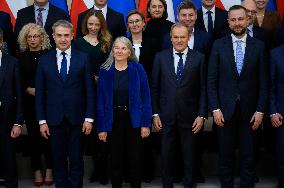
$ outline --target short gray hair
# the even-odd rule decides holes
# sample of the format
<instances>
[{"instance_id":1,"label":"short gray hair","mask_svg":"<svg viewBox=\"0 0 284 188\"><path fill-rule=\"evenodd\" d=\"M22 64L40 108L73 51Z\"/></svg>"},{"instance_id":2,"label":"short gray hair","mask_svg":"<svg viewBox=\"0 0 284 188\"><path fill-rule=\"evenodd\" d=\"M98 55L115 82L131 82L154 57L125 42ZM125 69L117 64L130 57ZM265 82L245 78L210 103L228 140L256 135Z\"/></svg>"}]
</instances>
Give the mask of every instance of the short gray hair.
<instances>
[{"instance_id":1,"label":"short gray hair","mask_svg":"<svg viewBox=\"0 0 284 188\"><path fill-rule=\"evenodd\" d=\"M65 28L69 28L73 34L73 25L69 22L65 20L58 20L58 21L54 23L52 27L53 33L54 33L56 28L60 26Z\"/></svg>"}]
</instances>

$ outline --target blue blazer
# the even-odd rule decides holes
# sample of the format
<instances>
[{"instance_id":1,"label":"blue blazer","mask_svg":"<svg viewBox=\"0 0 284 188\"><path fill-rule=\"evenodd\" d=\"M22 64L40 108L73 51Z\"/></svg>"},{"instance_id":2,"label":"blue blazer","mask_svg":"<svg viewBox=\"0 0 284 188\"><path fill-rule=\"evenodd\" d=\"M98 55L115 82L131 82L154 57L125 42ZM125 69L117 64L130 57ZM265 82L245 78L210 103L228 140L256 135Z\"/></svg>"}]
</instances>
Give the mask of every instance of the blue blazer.
<instances>
[{"instance_id":1,"label":"blue blazer","mask_svg":"<svg viewBox=\"0 0 284 188\"><path fill-rule=\"evenodd\" d=\"M225 122L231 119L234 113L236 101L240 97L240 103L241 113L244 121L249 121L255 111L261 112L265 112L268 95L268 69L264 43L254 38L247 36L243 68L239 76L237 71L233 48L232 37L227 35L226 37L216 40L212 48L208 68L208 78L207 83L209 108L210 112L220 108L224 116Z\"/></svg>"},{"instance_id":2,"label":"blue blazer","mask_svg":"<svg viewBox=\"0 0 284 188\"><path fill-rule=\"evenodd\" d=\"M150 95L150 91L148 82L147 77L142 65L134 62L129 61L128 64L129 88L129 106L128 106L131 122L133 128L144 127L151 127L151 120L152 116ZM112 65L109 70L101 68L99 75L97 91L97 131L102 132L111 131L113 122L113 92L114 70L114 65Z\"/></svg>"},{"instance_id":3,"label":"blue blazer","mask_svg":"<svg viewBox=\"0 0 284 188\"><path fill-rule=\"evenodd\" d=\"M36 94L35 98L37 118L39 120L46 120L49 126L55 126L60 124L65 116L72 125L81 125L84 121L85 118L90 118L94 119L95 113L95 96L94 81L90 71L89 60L86 54L83 53L72 48L71 53L71 57L69 70L67 78L65 82L61 79L57 66L56 49L43 55L40 59L37 70L36 77Z\"/></svg>"},{"instance_id":4,"label":"blue blazer","mask_svg":"<svg viewBox=\"0 0 284 188\"><path fill-rule=\"evenodd\" d=\"M270 114L279 113L283 115L284 115L284 65L283 61L284 57L284 44L280 46L279 47L272 50L270 56L270 106Z\"/></svg>"}]
</instances>

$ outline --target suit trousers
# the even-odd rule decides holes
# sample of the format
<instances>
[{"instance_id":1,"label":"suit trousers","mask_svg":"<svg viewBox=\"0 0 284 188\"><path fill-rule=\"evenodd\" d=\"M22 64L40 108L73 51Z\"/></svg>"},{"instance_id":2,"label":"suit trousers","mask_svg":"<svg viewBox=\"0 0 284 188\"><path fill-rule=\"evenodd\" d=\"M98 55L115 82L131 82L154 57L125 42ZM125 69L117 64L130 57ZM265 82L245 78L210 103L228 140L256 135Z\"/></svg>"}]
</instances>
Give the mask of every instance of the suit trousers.
<instances>
[{"instance_id":1,"label":"suit trousers","mask_svg":"<svg viewBox=\"0 0 284 188\"><path fill-rule=\"evenodd\" d=\"M284 188L284 150L283 152L284 144L284 127L283 125L279 127L278 127L276 132L277 146L277 150L278 158L277 162L278 180L278 188Z\"/></svg>"},{"instance_id":2,"label":"suit trousers","mask_svg":"<svg viewBox=\"0 0 284 188\"><path fill-rule=\"evenodd\" d=\"M255 164L254 156L255 152L256 136L256 132L252 130L252 126L248 120L244 120L240 110L239 102L236 102L235 110L233 116L230 120L225 120L224 127L217 127L217 131L219 147L219 175L221 184L221 188L234 188L234 161L236 141L236 136L239 143L240 163L240 188L254 188Z\"/></svg>"},{"instance_id":3,"label":"suit trousers","mask_svg":"<svg viewBox=\"0 0 284 188\"><path fill-rule=\"evenodd\" d=\"M129 111L122 109L114 109L114 118L112 130L110 137L111 141L110 147L111 159L111 170L112 188L122 188L123 177L129 177L128 178L132 188L141 188L141 161L142 163L141 155L142 145L141 132L141 128L133 128L130 121ZM126 174L124 176L124 171Z\"/></svg>"},{"instance_id":4,"label":"suit trousers","mask_svg":"<svg viewBox=\"0 0 284 188\"><path fill-rule=\"evenodd\" d=\"M65 117L64 120L58 125L53 126L49 126L50 134L50 138L52 151L53 161L53 171L55 182L55 186L58 188L81 188L83 185L83 175L84 171L82 142L83 136L82 129L82 125L72 125Z\"/></svg>"},{"instance_id":5,"label":"suit trousers","mask_svg":"<svg viewBox=\"0 0 284 188\"><path fill-rule=\"evenodd\" d=\"M183 183L185 188L190 188L195 187L195 183L193 181L193 167L194 153L195 149L194 146L194 142L195 138L192 132L192 125L188 125L188 127L183 127L179 126L179 121L177 124L171 125L163 125L161 143L161 154L162 170L163 188L173 188L173 174L174 166L175 162L174 161L176 153L175 151L175 147L177 144L177 142L180 142L182 152L183 162L183 168L184 174Z\"/></svg>"}]
</instances>

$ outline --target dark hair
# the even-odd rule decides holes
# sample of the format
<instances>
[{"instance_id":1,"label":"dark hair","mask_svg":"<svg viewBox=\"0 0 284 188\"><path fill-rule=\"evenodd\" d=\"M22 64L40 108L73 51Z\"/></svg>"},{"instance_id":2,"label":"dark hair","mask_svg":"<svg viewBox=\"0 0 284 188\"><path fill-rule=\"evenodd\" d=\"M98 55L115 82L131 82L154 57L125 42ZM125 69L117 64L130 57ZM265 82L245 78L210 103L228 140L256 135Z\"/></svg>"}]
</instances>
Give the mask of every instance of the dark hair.
<instances>
[{"instance_id":1,"label":"dark hair","mask_svg":"<svg viewBox=\"0 0 284 188\"><path fill-rule=\"evenodd\" d=\"M241 9L245 11L246 13L247 11L247 9L241 5L234 5L230 7L228 11L228 13L229 13L234 10L240 10Z\"/></svg>"},{"instance_id":2,"label":"dark hair","mask_svg":"<svg viewBox=\"0 0 284 188\"><path fill-rule=\"evenodd\" d=\"M177 10L177 11L179 14L181 10L184 9L194 9L192 10L197 11L197 9L193 2L189 1L190 0L186 0L182 2L178 5Z\"/></svg>"},{"instance_id":3,"label":"dark hair","mask_svg":"<svg viewBox=\"0 0 284 188\"><path fill-rule=\"evenodd\" d=\"M164 10L165 10L161 18L166 19L168 18L167 7L166 1L164 0L159 0L163 5L164 6ZM147 11L146 9L147 12L146 17L148 18L152 18L152 17L148 9L149 9L150 5L152 0L149 0L147 4Z\"/></svg>"},{"instance_id":4,"label":"dark hair","mask_svg":"<svg viewBox=\"0 0 284 188\"><path fill-rule=\"evenodd\" d=\"M103 15L101 11L98 11L93 9L89 11L88 12L84 18L82 24L82 32L85 36L86 35L89 33L87 26L88 19L92 16L95 16L99 21L101 25L101 27L98 33L98 40L101 45L101 50L102 48L103 52L107 52L110 50L112 42L112 37L108 29L107 24Z\"/></svg>"},{"instance_id":5,"label":"dark hair","mask_svg":"<svg viewBox=\"0 0 284 188\"><path fill-rule=\"evenodd\" d=\"M126 18L126 22L128 22L128 18L133 15L136 14L138 14L142 19L142 21L145 21L145 18L142 12L138 9L133 9L135 10L131 10L127 15Z\"/></svg>"}]
</instances>

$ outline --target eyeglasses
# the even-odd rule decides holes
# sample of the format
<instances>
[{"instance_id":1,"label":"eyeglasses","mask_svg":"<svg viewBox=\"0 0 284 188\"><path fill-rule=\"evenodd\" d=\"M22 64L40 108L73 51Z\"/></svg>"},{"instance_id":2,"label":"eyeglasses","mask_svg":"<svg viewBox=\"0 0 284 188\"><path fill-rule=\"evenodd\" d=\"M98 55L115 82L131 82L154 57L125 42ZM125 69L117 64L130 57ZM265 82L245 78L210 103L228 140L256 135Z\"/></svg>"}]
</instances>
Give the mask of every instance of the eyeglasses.
<instances>
[{"instance_id":1,"label":"eyeglasses","mask_svg":"<svg viewBox=\"0 0 284 188\"><path fill-rule=\"evenodd\" d=\"M247 8L247 13L256 14L257 14L257 11L255 10L248 10Z\"/></svg>"},{"instance_id":2,"label":"eyeglasses","mask_svg":"<svg viewBox=\"0 0 284 188\"><path fill-rule=\"evenodd\" d=\"M33 35L28 35L27 38L28 40L37 39L41 37L41 35L35 35L31 36Z\"/></svg>"},{"instance_id":3,"label":"eyeglasses","mask_svg":"<svg viewBox=\"0 0 284 188\"><path fill-rule=\"evenodd\" d=\"M140 19L136 19L138 20L129 21L128 24L131 25L137 24L141 22L143 20Z\"/></svg>"}]
</instances>

